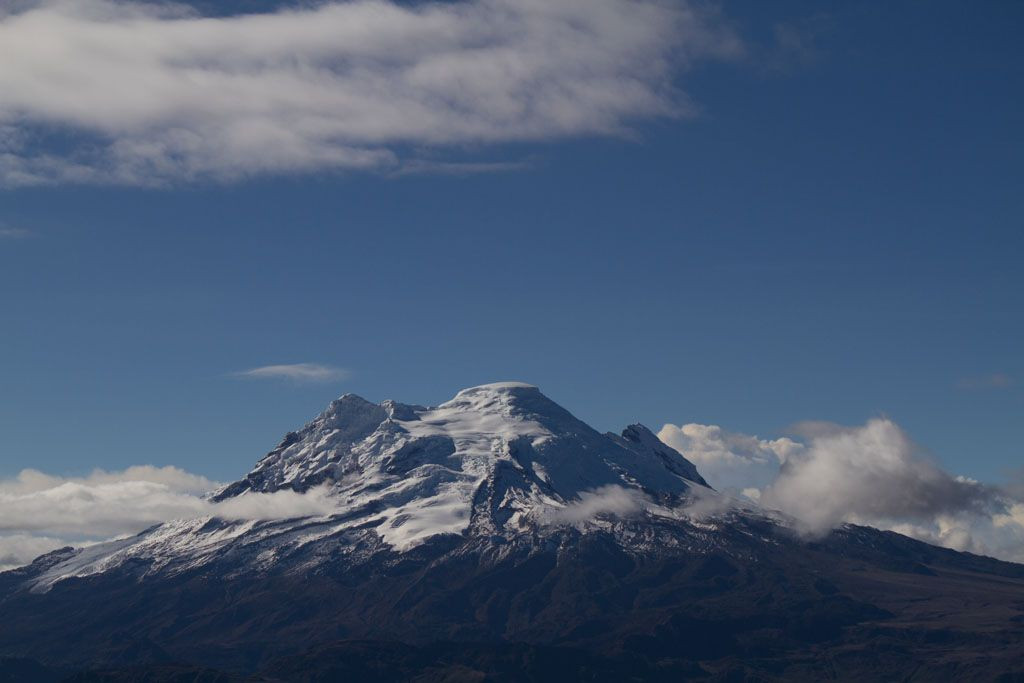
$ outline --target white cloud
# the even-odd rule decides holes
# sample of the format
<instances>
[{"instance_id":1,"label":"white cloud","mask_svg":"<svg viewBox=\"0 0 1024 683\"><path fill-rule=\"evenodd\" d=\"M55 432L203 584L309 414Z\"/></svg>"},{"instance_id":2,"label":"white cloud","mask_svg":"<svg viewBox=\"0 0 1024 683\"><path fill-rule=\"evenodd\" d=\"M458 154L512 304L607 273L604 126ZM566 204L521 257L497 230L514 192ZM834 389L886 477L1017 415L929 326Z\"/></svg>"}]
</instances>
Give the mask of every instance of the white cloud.
<instances>
[{"instance_id":1,"label":"white cloud","mask_svg":"<svg viewBox=\"0 0 1024 683\"><path fill-rule=\"evenodd\" d=\"M697 466L699 472L713 487L723 490L738 490L749 487L763 487L773 480L782 461L802 448L801 444L787 438L769 440L724 430L718 426L690 423L679 426L665 424L657 435L662 441L680 452Z\"/></svg>"},{"instance_id":2,"label":"white cloud","mask_svg":"<svg viewBox=\"0 0 1024 683\"><path fill-rule=\"evenodd\" d=\"M201 495L216 486L215 482L173 467L138 466L119 472L96 471L87 477L69 478L53 476L34 470L24 470L14 479L0 481L0 533L28 534L67 538L100 539L139 531L153 524L176 518L202 516L209 508Z\"/></svg>"},{"instance_id":3,"label":"white cloud","mask_svg":"<svg viewBox=\"0 0 1024 683\"><path fill-rule=\"evenodd\" d=\"M0 480L0 567L8 568L29 562L40 554L68 545L78 546L119 536L134 534L150 526L170 520L214 516L235 520L267 520L330 514L337 504L320 488L302 494L291 491L280 491L268 494L248 494L218 503L208 501L204 494L217 487L218 483L173 467L138 466L118 472L96 471L87 477L65 478L27 469L11 480Z\"/></svg>"},{"instance_id":4,"label":"white cloud","mask_svg":"<svg viewBox=\"0 0 1024 683\"><path fill-rule=\"evenodd\" d=\"M26 0L0 7L0 184L11 186L59 182L147 184L203 180L233 180L261 173L303 172L321 169L399 169L409 148L455 149L470 144L552 140L571 136L622 134L637 119L684 115L693 111L676 78L697 60L737 57L742 48L737 38L704 3L655 0L468 0L411 5L381 0L330 1L267 13L203 18L168 3L103 0Z\"/></svg>"},{"instance_id":5,"label":"white cloud","mask_svg":"<svg viewBox=\"0 0 1024 683\"><path fill-rule=\"evenodd\" d=\"M991 490L973 481L952 476L920 455L917 448L901 428L889 419L876 418L857 428L838 428L831 432L823 431L810 438L807 447L783 463L776 481L763 491L761 502L770 507L776 507L796 516L813 529L826 529L844 521L864 520L874 524L933 520L942 515L968 513L990 516L999 510Z\"/></svg>"},{"instance_id":6,"label":"white cloud","mask_svg":"<svg viewBox=\"0 0 1024 683\"><path fill-rule=\"evenodd\" d=\"M990 515L967 513L937 515L935 519L916 523L892 523L886 526L892 530L924 541L958 550L1024 563L1024 503L1007 501L1003 512Z\"/></svg>"},{"instance_id":7,"label":"white cloud","mask_svg":"<svg viewBox=\"0 0 1024 683\"><path fill-rule=\"evenodd\" d=\"M760 501L761 495L761 489L754 487L744 487L740 492L743 496L755 502Z\"/></svg>"},{"instance_id":8,"label":"white cloud","mask_svg":"<svg viewBox=\"0 0 1024 683\"><path fill-rule=\"evenodd\" d=\"M103 537L136 532L151 525L171 519L202 516L206 508L202 499L192 494L175 491L164 485L150 482L125 480L121 482L93 485L87 485L69 482L45 490L22 494L0 494L0 531L19 531L52 534L66 536Z\"/></svg>"},{"instance_id":9,"label":"white cloud","mask_svg":"<svg viewBox=\"0 0 1024 683\"><path fill-rule=\"evenodd\" d=\"M802 443L789 439L765 440L704 425L665 426L658 436L692 460L712 484L724 485L769 509L777 509L797 519L803 531L818 534L847 521L895 531L938 545L1024 562L1024 504L1016 493L950 474L923 456L905 432L891 420L878 417L859 427L847 427L825 422L802 422L793 428L803 439Z\"/></svg>"},{"instance_id":10,"label":"white cloud","mask_svg":"<svg viewBox=\"0 0 1024 683\"><path fill-rule=\"evenodd\" d=\"M34 469L23 469L14 479L0 480L0 495L21 495L42 492L67 484L78 485L90 488L102 485L130 482L148 483L163 486L170 490L191 494L203 494L218 485L204 476L192 474L174 466L156 467L147 465L130 467L121 471L113 472L97 469L85 477L61 477L49 475Z\"/></svg>"},{"instance_id":11,"label":"white cloud","mask_svg":"<svg viewBox=\"0 0 1024 683\"><path fill-rule=\"evenodd\" d=\"M719 515L731 509L751 507L738 498L703 487L696 486L691 489L683 506L669 507L659 504L641 490L617 485L608 485L579 493L579 499L571 502L562 507L544 507L542 522L553 525L582 525L603 518L632 519L649 512L657 516L679 519L701 520Z\"/></svg>"},{"instance_id":12,"label":"white cloud","mask_svg":"<svg viewBox=\"0 0 1024 683\"><path fill-rule=\"evenodd\" d=\"M250 379L282 379L297 382L327 382L344 380L350 376L349 371L343 368L311 363L300 363L296 364L284 364L263 366L235 373L235 377Z\"/></svg>"},{"instance_id":13,"label":"white cloud","mask_svg":"<svg viewBox=\"0 0 1024 683\"><path fill-rule=\"evenodd\" d=\"M593 520L600 516L609 515L622 518L634 517L642 513L652 502L640 491L615 485L608 485L578 494L580 499L561 508L551 510L548 521L553 524L578 524Z\"/></svg>"},{"instance_id":14,"label":"white cloud","mask_svg":"<svg viewBox=\"0 0 1024 683\"><path fill-rule=\"evenodd\" d=\"M70 545L70 543L60 539L44 536L36 536L25 534L14 534L12 535L0 535L0 572L15 568L29 563L35 558L52 551Z\"/></svg>"},{"instance_id":15,"label":"white cloud","mask_svg":"<svg viewBox=\"0 0 1024 683\"><path fill-rule=\"evenodd\" d=\"M286 490L277 491L269 494L255 493L247 493L208 506L207 515L234 520L263 520L286 519L298 517L327 515L337 510L339 502L328 494L328 488L324 486L311 489L303 493Z\"/></svg>"}]
</instances>

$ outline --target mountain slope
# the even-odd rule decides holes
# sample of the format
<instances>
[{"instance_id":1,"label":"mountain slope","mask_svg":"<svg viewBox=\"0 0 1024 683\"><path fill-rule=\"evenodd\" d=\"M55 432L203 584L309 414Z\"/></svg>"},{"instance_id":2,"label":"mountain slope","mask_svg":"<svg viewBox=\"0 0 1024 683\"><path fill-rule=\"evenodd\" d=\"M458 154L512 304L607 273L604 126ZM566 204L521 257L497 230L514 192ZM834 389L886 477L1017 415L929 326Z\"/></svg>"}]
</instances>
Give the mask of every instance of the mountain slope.
<instances>
[{"instance_id":1,"label":"mountain slope","mask_svg":"<svg viewBox=\"0 0 1024 683\"><path fill-rule=\"evenodd\" d=\"M84 549L58 551L0 577L0 656L33 657L53 666L152 666L188 663L299 680L316 672L354 671L373 658L378 670L493 673L554 651L602 658L609 670L642 672L642 678L743 676L815 678L1024 674L1024 567L937 548L873 528L845 527L820 540L801 539L775 514L731 502L710 489L689 461L637 424L616 435L600 435L529 385L505 383L467 389L435 408L342 397L302 429L286 436L246 477L212 494L211 501L225 516L170 522L128 539ZM314 513L280 519L233 519L226 512L299 497L325 505Z\"/></svg>"}]
</instances>

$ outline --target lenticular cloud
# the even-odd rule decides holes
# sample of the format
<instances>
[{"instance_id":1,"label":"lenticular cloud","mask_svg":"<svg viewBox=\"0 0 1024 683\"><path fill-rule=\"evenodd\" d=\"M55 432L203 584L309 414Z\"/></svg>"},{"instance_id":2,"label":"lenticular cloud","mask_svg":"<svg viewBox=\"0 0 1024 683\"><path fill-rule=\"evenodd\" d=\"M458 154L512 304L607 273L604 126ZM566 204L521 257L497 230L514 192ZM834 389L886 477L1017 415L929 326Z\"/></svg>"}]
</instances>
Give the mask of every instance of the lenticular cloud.
<instances>
[{"instance_id":1,"label":"lenticular cloud","mask_svg":"<svg viewBox=\"0 0 1024 683\"><path fill-rule=\"evenodd\" d=\"M258 173L306 172L321 169L384 169L423 168L424 161L402 152L412 146L443 151L459 145L551 140L570 136L619 134L640 118L686 115L691 110L676 80L694 61L731 57L741 50L736 37L712 12L683 0L470 0L409 4L377 0L337 1L259 14L206 18L166 3L101 0L28 0L0 9L0 182L9 186L59 182L147 184L203 180L232 180Z\"/></svg>"}]
</instances>

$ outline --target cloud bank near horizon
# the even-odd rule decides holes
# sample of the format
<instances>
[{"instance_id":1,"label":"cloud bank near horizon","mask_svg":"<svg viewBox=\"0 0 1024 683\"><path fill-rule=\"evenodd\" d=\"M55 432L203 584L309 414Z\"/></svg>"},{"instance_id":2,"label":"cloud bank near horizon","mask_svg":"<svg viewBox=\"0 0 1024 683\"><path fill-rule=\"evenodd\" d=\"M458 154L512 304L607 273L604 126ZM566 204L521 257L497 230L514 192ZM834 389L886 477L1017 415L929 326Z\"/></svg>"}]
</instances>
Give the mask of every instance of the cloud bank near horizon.
<instances>
[{"instance_id":1,"label":"cloud bank near horizon","mask_svg":"<svg viewBox=\"0 0 1024 683\"><path fill-rule=\"evenodd\" d=\"M1024 563L1024 498L1007 488L991 486L948 473L927 458L902 429L890 419L876 418L854 428L823 422L803 422L794 427L801 440L788 439L766 440L753 436L729 432L713 425L664 425L658 437L696 463L705 478L714 486L758 500L763 507L779 510L795 518L804 532L817 535L844 523L856 523L894 531L938 545Z\"/></svg>"},{"instance_id":2,"label":"cloud bank near horizon","mask_svg":"<svg viewBox=\"0 0 1024 683\"><path fill-rule=\"evenodd\" d=\"M0 480L0 571L28 563L41 554L69 545L80 546L137 533L155 524L171 520L213 516L234 520L269 520L328 514L337 506L322 489L314 489L303 495L289 490L267 494L249 494L218 503L208 501L204 494L218 487L219 483L174 467L135 466L116 473L98 470L85 477L69 478L53 476L32 469L24 470L12 479Z\"/></svg>"},{"instance_id":3,"label":"cloud bank near horizon","mask_svg":"<svg viewBox=\"0 0 1024 683\"><path fill-rule=\"evenodd\" d=\"M380 0L331 1L254 14L207 18L182 4L104 0L23 0L0 9L0 187L74 182L155 185L202 181L232 181L256 175L347 169L400 171L404 168L452 167L449 159L429 159L430 154L489 144L549 141L587 135L623 135L639 120L690 115L695 109L677 81L695 62L737 58L744 49L734 32L704 3L652 0L471 0L409 4ZM427 150L428 160L413 158L408 149Z\"/></svg>"}]
</instances>

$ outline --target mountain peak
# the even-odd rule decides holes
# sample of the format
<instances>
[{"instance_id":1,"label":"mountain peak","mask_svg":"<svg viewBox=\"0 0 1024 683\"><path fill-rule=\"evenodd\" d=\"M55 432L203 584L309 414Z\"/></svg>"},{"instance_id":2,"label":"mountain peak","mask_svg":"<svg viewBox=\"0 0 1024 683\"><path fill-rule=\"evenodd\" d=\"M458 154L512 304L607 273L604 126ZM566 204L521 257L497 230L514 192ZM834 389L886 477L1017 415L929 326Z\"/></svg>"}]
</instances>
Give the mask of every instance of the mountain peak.
<instances>
[{"instance_id":1,"label":"mountain peak","mask_svg":"<svg viewBox=\"0 0 1024 683\"><path fill-rule=\"evenodd\" d=\"M691 486L707 487L691 462L661 442L647 428L633 424L621 436L600 434L542 393L535 385L518 382L500 382L465 388L448 401L431 408L388 401L376 404L351 393L332 401L326 410L264 457L246 477L214 494L215 501L247 494L326 487L327 494L338 501L339 511L374 527L382 540L399 549L440 533L463 533L474 526L493 534L514 534L549 517L551 509L571 505L587 492L611 486L635 489L642 495L669 502L687 494Z\"/></svg>"},{"instance_id":2,"label":"mountain peak","mask_svg":"<svg viewBox=\"0 0 1024 683\"><path fill-rule=\"evenodd\" d=\"M501 382L472 387L459 391L453 398L437 407L437 411L457 411L468 414L500 416L506 426L521 428L524 422L534 422L546 429L556 432L567 431L576 432L592 430L557 403L545 395L534 385L518 382Z\"/></svg>"},{"instance_id":3,"label":"mountain peak","mask_svg":"<svg viewBox=\"0 0 1024 683\"><path fill-rule=\"evenodd\" d=\"M331 405L341 405L374 404L361 396L354 393L348 392L331 401Z\"/></svg>"},{"instance_id":4,"label":"mountain peak","mask_svg":"<svg viewBox=\"0 0 1024 683\"><path fill-rule=\"evenodd\" d=\"M543 394L536 386L518 382L499 382L472 387L461 390L450 400L438 406L438 408L455 408L475 412L505 411L510 413L529 411L544 413L550 412L559 413L565 412L563 408Z\"/></svg>"},{"instance_id":5,"label":"mountain peak","mask_svg":"<svg viewBox=\"0 0 1024 683\"><path fill-rule=\"evenodd\" d=\"M377 424L386 417L385 410L381 405L373 403L353 393L347 393L332 401L318 419L326 419L351 428L353 424L375 419L379 417Z\"/></svg>"},{"instance_id":6,"label":"mountain peak","mask_svg":"<svg viewBox=\"0 0 1024 683\"><path fill-rule=\"evenodd\" d=\"M628 442L636 444L660 457L668 470L684 478L709 488L710 486L699 473L695 465L688 460L677 451L663 442L647 427L638 423L627 426L621 434L621 438Z\"/></svg>"}]
</instances>

